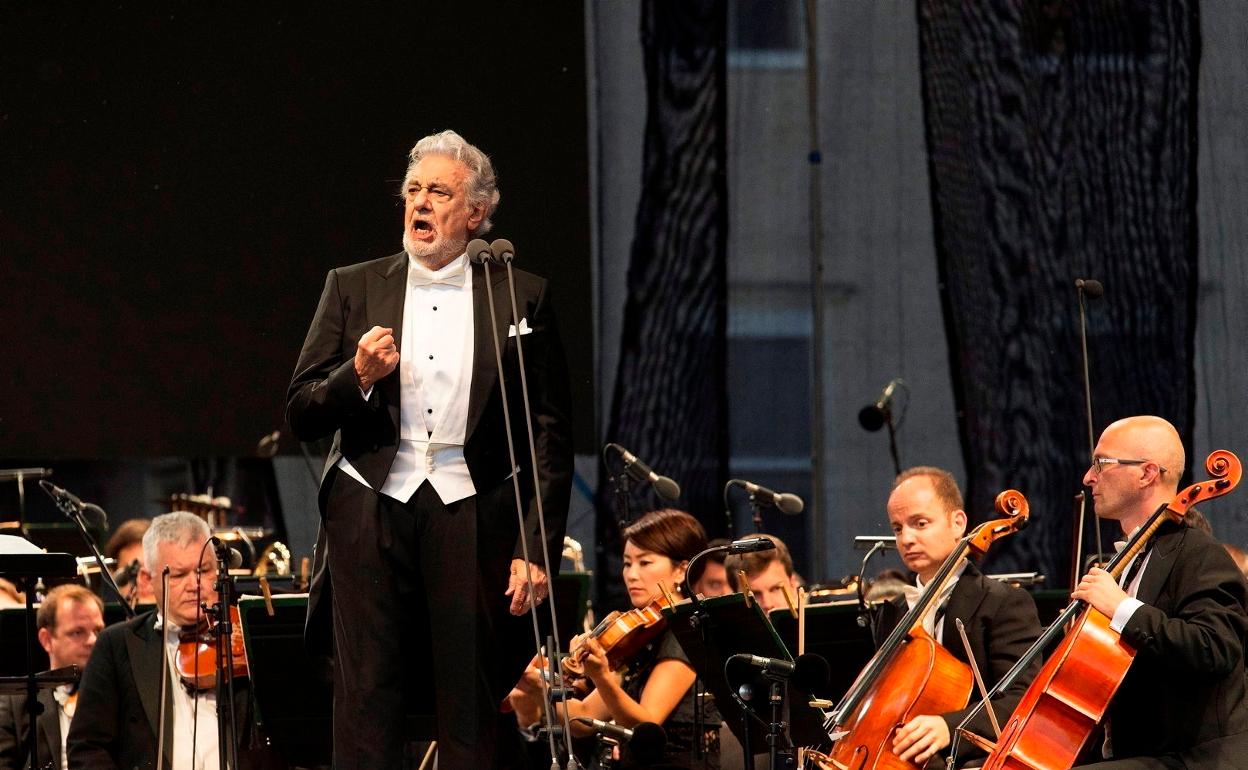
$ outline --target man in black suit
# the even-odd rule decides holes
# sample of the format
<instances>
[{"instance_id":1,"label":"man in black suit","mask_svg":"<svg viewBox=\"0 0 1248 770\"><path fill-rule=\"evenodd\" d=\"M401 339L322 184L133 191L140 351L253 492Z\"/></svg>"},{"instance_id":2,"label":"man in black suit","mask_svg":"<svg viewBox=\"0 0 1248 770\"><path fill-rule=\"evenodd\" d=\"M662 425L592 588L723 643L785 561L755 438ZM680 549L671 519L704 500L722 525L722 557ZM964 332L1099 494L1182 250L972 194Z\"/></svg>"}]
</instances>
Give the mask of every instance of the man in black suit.
<instances>
[{"instance_id":1,"label":"man in black suit","mask_svg":"<svg viewBox=\"0 0 1248 770\"><path fill-rule=\"evenodd\" d=\"M50 670L75 665L81 669L85 667L98 636L104 628L102 600L82 585L64 584L50 590L36 613L38 641L48 655ZM65 737L76 709L77 687L63 686L53 690L45 689L38 691L38 701L43 710L35 722L38 757L41 767L61 768L63 764ZM25 711L25 695L0 696L0 770L17 770L29 766L29 748L25 743L29 721Z\"/></svg>"},{"instance_id":2,"label":"man in black suit","mask_svg":"<svg viewBox=\"0 0 1248 770\"><path fill-rule=\"evenodd\" d=\"M1248 704L1245 700L1244 638L1248 635L1248 587L1231 558L1211 535L1195 527L1168 521L1157 530L1145 552L1136 556L1121 573L1122 586L1104 570L1092 569L1072 594L1111 619L1110 625L1137 654L1108 709L1103 754L1109 761L1086 766L1104 770L1131 770L1153 768L1248 768ZM1097 516L1117 521L1128 536L1175 497L1185 464L1185 452L1176 428L1160 417L1138 416L1117 421L1104 429L1083 482L1091 488Z\"/></svg>"},{"instance_id":3,"label":"man in black suit","mask_svg":"<svg viewBox=\"0 0 1248 770\"><path fill-rule=\"evenodd\" d=\"M145 571L154 589L158 608L107 628L98 639L81 682L75 715L67 739L68 766L73 770L118 770L134 768L214 768L218 766L217 698L213 689L196 691L183 686L171 664L183 629L196 628L201 603L211 606L217 598L213 587L217 572L213 548L204 548L211 534L205 521L188 512L175 512L156 517L143 537ZM252 750L248 689L245 680L236 680L234 701L240 732L239 770L278 766L265 749ZM157 763L161 706L162 653L170 656L170 677L166 688L164 758ZM166 596L162 575L169 568L168 619L159 614Z\"/></svg>"},{"instance_id":4,"label":"man in black suit","mask_svg":"<svg viewBox=\"0 0 1248 770\"><path fill-rule=\"evenodd\" d=\"M984 576L972 562L966 561L955 581L923 619L924 629L958 659L966 663L971 659L955 624L961 618L974 660L990 689L1033 644L1042 631L1034 601L1027 592ZM898 552L908 568L917 574L916 585L881 607L876 627L877 645L887 637L913 605L921 589L931 581L967 530L967 518L958 486L950 473L939 468L920 466L903 471L895 480L887 505L888 517L897 541ZM892 750L904 760L944 768L940 753L950 745L952 733L979 700L973 693L969 707L942 714L918 715L896 730ZM1041 665L1037 659L1023 676L991 703L1001 721L1012 711ZM981 712L967 727L980 735L992 736L988 713ZM983 754L967 748L959 753L960 760Z\"/></svg>"},{"instance_id":5,"label":"man in black suit","mask_svg":"<svg viewBox=\"0 0 1248 770\"><path fill-rule=\"evenodd\" d=\"M400 765L404 741L405 686L398 672L413 669L432 682L436 699L440 768L504 765L521 755L497 709L534 652L523 617L530 602L545 599L549 571L543 561L537 503L544 504L548 553L559 559L573 471L567 375L545 280L516 270L519 321L513 324L504 269L489 272L498 326L491 327L485 268L466 259L466 242L487 232L498 197L492 165L484 154L451 130L421 139L412 149L403 188L405 207L403 253L330 271L288 393L287 419L301 441L334 436L321 481L322 534L307 627L313 645L331 620L334 661L334 767L391 769ZM517 347L521 340L531 402L538 487L530 464ZM495 355L495 337L501 347L511 425L506 420ZM509 426L518 452L513 466L508 449Z\"/></svg>"}]
</instances>

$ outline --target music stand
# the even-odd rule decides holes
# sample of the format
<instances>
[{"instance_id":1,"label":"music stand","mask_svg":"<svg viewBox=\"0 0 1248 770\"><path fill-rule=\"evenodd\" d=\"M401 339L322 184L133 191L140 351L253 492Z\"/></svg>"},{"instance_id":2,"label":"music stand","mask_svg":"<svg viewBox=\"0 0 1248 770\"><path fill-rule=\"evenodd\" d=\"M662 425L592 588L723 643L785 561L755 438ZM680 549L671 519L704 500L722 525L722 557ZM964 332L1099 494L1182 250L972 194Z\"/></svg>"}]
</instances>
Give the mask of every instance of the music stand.
<instances>
[{"instance_id":1,"label":"music stand","mask_svg":"<svg viewBox=\"0 0 1248 770\"><path fill-rule=\"evenodd\" d=\"M77 562L72 555L65 553L42 553L32 544L19 538L13 538L16 544L24 544L35 552L0 553L0 576L11 580L24 592L25 600L27 638L26 645L27 672L24 678L26 695L24 709L28 717L27 732L23 739L28 747L30 768L39 767L35 734L35 727L38 714L37 691L41 687L40 678L34 666L36 658L34 653L35 625L34 595L36 586L42 577L61 577L77 574Z\"/></svg>"},{"instance_id":2,"label":"music stand","mask_svg":"<svg viewBox=\"0 0 1248 770\"><path fill-rule=\"evenodd\" d=\"M828 700L839 701L875 653L875 646L869 628L858 625L858 605L856 599L844 602L812 604L806 606L806 639L805 652L820 655L828 662L830 674L827 691L813 694ZM797 650L798 622L788 609L772 610L769 619L783 643L791 650Z\"/></svg>"},{"instance_id":3,"label":"music stand","mask_svg":"<svg viewBox=\"0 0 1248 770\"><path fill-rule=\"evenodd\" d=\"M728 666L729 682L725 678L725 662L737 653L792 661L792 656L755 601L747 603L742 593L701 600L700 607L687 599L664 611L671 629L705 686L712 694L724 720L743 746L767 747L766 695L771 683L762 672L745 664ZM794 746L812 745L826 740L821 713L805 703L805 695L792 689L792 697L787 698L789 737ZM749 684L755 694L752 709L763 721L752 720L741 708L734 694L744 684Z\"/></svg>"}]
</instances>

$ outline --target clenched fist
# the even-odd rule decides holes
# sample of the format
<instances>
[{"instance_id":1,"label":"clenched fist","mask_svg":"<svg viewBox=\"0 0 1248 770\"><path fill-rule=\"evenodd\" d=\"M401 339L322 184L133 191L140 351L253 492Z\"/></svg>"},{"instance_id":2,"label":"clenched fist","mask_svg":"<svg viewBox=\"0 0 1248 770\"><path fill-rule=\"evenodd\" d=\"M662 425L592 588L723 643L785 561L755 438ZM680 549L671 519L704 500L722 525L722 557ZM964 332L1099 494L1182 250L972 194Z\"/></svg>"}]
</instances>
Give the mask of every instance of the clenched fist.
<instances>
[{"instance_id":1,"label":"clenched fist","mask_svg":"<svg viewBox=\"0 0 1248 770\"><path fill-rule=\"evenodd\" d=\"M393 334L393 329L374 326L359 339L354 366L361 390L367 392L379 380L394 371L400 359Z\"/></svg>"}]
</instances>

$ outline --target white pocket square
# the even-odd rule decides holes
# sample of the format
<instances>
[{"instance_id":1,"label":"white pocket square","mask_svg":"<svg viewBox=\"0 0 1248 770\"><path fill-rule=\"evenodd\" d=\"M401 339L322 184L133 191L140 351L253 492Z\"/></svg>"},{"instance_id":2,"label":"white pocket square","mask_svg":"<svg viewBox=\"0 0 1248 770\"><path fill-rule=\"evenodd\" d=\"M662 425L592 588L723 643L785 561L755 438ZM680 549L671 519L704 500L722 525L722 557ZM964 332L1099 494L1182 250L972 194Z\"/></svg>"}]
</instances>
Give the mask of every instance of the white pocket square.
<instances>
[{"instance_id":1,"label":"white pocket square","mask_svg":"<svg viewBox=\"0 0 1248 770\"><path fill-rule=\"evenodd\" d=\"M524 335L531 334L534 330L528 326L527 318L522 318L519 325L519 334ZM509 325L508 337L513 337L517 336L517 328L515 324Z\"/></svg>"}]
</instances>

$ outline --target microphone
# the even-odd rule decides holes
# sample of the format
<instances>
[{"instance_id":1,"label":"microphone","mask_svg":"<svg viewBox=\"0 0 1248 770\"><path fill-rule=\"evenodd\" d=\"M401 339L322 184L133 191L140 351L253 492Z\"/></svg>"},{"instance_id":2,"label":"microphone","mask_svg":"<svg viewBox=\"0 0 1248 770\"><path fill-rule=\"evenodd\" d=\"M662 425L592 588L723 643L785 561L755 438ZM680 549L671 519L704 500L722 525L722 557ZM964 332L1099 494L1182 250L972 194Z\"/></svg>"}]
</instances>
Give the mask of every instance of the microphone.
<instances>
[{"instance_id":1,"label":"microphone","mask_svg":"<svg viewBox=\"0 0 1248 770\"><path fill-rule=\"evenodd\" d=\"M65 489L45 480L39 480L40 487L58 503L66 503L80 511L86 506L82 500Z\"/></svg>"},{"instance_id":2,"label":"microphone","mask_svg":"<svg viewBox=\"0 0 1248 770\"><path fill-rule=\"evenodd\" d=\"M128 565L114 574L114 579L119 588L124 588L136 579L140 570L140 563L139 559L133 559Z\"/></svg>"},{"instance_id":3,"label":"microphone","mask_svg":"<svg viewBox=\"0 0 1248 770\"><path fill-rule=\"evenodd\" d=\"M223 540L213 535L210 540L216 554L218 561L226 563L228 569L235 569L241 567L243 559L241 552L234 548L229 546Z\"/></svg>"},{"instance_id":4,"label":"microphone","mask_svg":"<svg viewBox=\"0 0 1248 770\"><path fill-rule=\"evenodd\" d=\"M469 260L473 263L483 263L492 259L493 254L488 243L482 239L472 239L467 245L466 252Z\"/></svg>"},{"instance_id":5,"label":"microphone","mask_svg":"<svg viewBox=\"0 0 1248 770\"><path fill-rule=\"evenodd\" d=\"M719 546L729 554L737 554L772 550L776 547L773 541L767 537L755 536L736 540L725 546Z\"/></svg>"},{"instance_id":6,"label":"microphone","mask_svg":"<svg viewBox=\"0 0 1248 770\"><path fill-rule=\"evenodd\" d=\"M862 428L870 432L876 432L887 423L891 413L890 406L893 394L897 386L905 382L900 378L893 378L885 387L877 398L869 405L862 408L857 417Z\"/></svg>"},{"instance_id":7,"label":"microphone","mask_svg":"<svg viewBox=\"0 0 1248 770\"><path fill-rule=\"evenodd\" d=\"M895 536L856 536L854 540L854 550L870 550L878 546L884 549L897 549Z\"/></svg>"},{"instance_id":8,"label":"microphone","mask_svg":"<svg viewBox=\"0 0 1248 770\"><path fill-rule=\"evenodd\" d=\"M275 430L259 439L257 443L256 452L257 457L264 458L272 458L276 456L279 450L279 443L282 435L280 430Z\"/></svg>"},{"instance_id":9,"label":"microphone","mask_svg":"<svg viewBox=\"0 0 1248 770\"><path fill-rule=\"evenodd\" d=\"M804 501L798 496L791 493L779 493L749 481L740 479L733 479L728 482L729 485L735 485L743 487L754 499L759 499L762 504L774 507L786 514L795 515L801 513L804 509Z\"/></svg>"},{"instance_id":10,"label":"microphone","mask_svg":"<svg viewBox=\"0 0 1248 770\"><path fill-rule=\"evenodd\" d=\"M588 717L579 716L572 719L591 728L597 733L620 743L628 745L630 758L643 765L655 762L659 759L666 742L666 734L661 726L652 722L643 722L630 729L608 722Z\"/></svg>"},{"instance_id":11,"label":"microphone","mask_svg":"<svg viewBox=\"0 0 1248 770\"><path fill-rule=\"evenodd\" d=\"M1075 281L1076 286L1088 299L1096 299L1104 296L1104 286L1100 281L1093 279L1084 279L1080 278Z\"/></svg>"},{"instance_id":12,"label":"microphone","mask_svg":"<svg viewBox=\"0 0 1248 770\"><path fill-rule=\"evenodd\" d=\"M830 667L826 660L820 655L808 653L799 656L795 661L757 656L750 654L738 654L731 657L745 662L749 665L762 670L763 674L773 678L789 680L798 688L808 693L826 688L830 677Z\"/></svg>"},{"instance_id":13,"label":"microphone","mask_svg":"<svg viewBox=\"0 0 1248 770\"><path fill-rule=\"evenodd\" d=\"M80 514L90 514L94 526L103 529L108 529L108 515L99 505L85 502L69 491L44 480L40 480L38 485L60 506L67 506Z\"/></svg>"},{"instance_id":14,"label":"microphone","mask_svg":"<svg viewBox=\"0 0 1248 770\"><path fill-rule=\"evenodd\" d=\"M606 445L616 450L625 464L625 469L629 476L640 482L650 483L657 494L662 498L669 501L675 501L680 497L681 491L679 484L672 479L658 474L636 456L623 447L613 442Z\"/></svg>"},{"instance_id":15,"label":"microphone","mask_svg":"<svg viewBox=\"0 0 1248 770\"><path fill-rule=\"evenodd\" d=\"M509 263L514 260L515 256L513 244L508 239L496 239L491 243L489 247L496 262L503 264Z\"/></svg>"}]
</instances>

